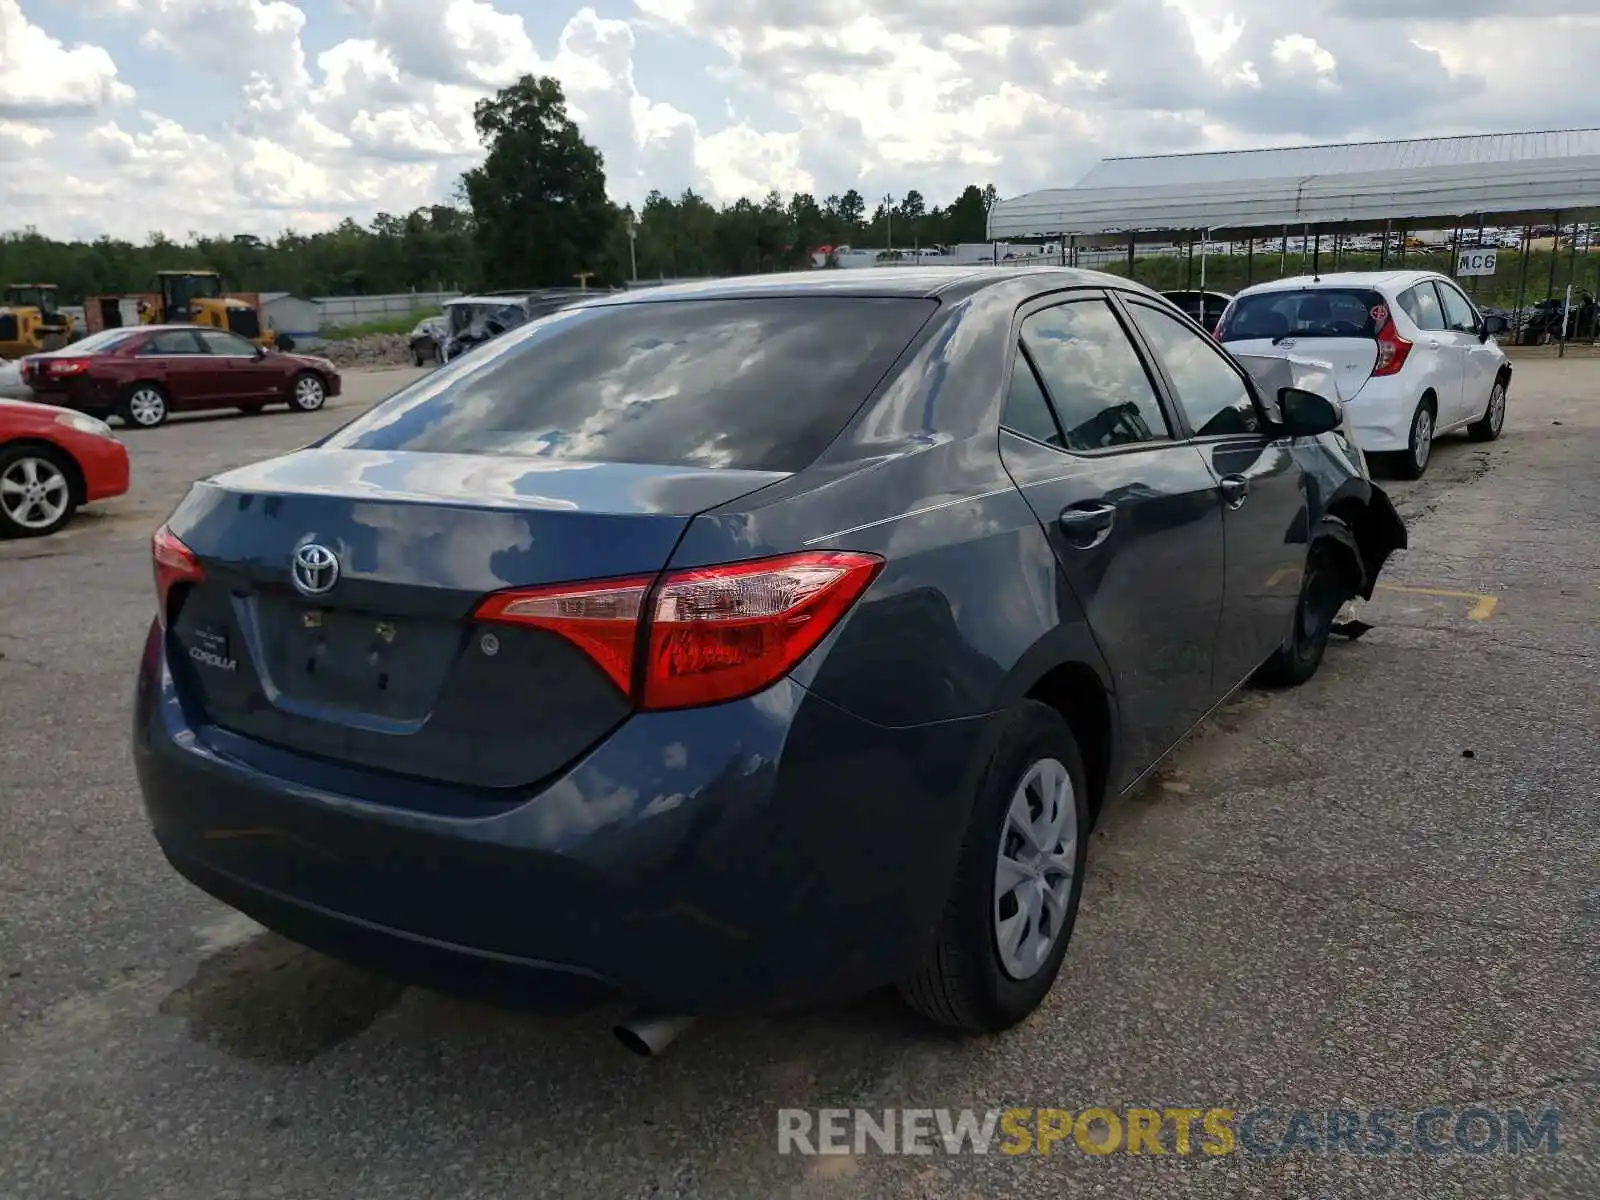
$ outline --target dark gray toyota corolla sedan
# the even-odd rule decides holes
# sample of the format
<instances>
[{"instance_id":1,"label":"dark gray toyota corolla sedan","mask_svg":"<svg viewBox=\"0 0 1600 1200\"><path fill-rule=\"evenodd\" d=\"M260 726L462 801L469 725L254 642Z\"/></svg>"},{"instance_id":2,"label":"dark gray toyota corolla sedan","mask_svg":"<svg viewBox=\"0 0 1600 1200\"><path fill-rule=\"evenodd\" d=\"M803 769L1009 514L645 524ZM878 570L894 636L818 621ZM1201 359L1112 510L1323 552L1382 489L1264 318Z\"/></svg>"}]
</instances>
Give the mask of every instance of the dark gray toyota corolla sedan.
<instances>
[{"instance_id":1,"label":"dark gray toyota corolla sedan","mask_svg":"<svg viewBox=\"0 0 1600 1200\"><path fill-rule=\"evenodd\" d=\"M892 268L738 279L613 295L535 321L409 387L309 448L198 482L153 540L159 610L142 656L133 736L138 774L157 840L177 870L205 890L296 940L409 979L565 1007L617 996L674 1018L714 1009L820 1001L893 983L928 1017L972 1031L1006 1028L1038 1006L1058 971L1074 924L1092 823L1222 699L1248 679L1297 684L1316 671L1340 605L1370 589L1406 530L1337 431L1337 406L1305 391L1263 396L1229 356L1165 300L1127 281L1086 271Z\"/></svg>"}]
</instances>

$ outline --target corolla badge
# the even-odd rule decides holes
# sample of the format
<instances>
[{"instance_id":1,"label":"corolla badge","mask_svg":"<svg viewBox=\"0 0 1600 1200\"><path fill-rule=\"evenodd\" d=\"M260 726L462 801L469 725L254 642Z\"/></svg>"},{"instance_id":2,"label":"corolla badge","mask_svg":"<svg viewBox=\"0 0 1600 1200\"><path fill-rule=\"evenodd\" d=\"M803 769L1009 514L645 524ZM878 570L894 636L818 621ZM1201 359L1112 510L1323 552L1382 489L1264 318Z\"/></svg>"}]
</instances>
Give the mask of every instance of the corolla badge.
<instances>
[{"instance_id":1,"label":"corolla badge","mask_svg":"<svg viewBox=\"0 0 1600 1200\"><path fill-rule=\"evenodd\" d=\"M340 568L338 559L332 550L319 544L309 543L296 550L291 563L291 578L296 589L306 595L322 595L331 590L339 578Z\"/></svg>"}]
</instances>

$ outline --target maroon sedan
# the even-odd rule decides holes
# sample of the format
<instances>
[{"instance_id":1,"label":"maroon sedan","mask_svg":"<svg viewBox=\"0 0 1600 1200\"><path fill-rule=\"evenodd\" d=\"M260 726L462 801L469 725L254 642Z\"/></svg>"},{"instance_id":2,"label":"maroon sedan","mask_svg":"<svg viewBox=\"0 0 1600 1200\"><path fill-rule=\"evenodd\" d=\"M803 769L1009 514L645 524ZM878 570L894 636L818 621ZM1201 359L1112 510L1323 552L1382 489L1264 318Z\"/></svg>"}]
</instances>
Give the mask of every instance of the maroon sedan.
<instances>
[{"instance_id":1,"label":"maroon sedan","mask_svg":"<svg viewBox=\"0 0 1600 1200\"><path fill-rule=\"evenodd\" d=\"M63 348L23 359L22 378L37 400L101 416L117 415L129 427L152 428L166 421L170 413L232 407L251 413L280 402L301 413L315 411L340 392L340 376L333 364L321 358L263 350L231 332L192 325L157 325L104 331Z\"/></svg>"}]
</instances>

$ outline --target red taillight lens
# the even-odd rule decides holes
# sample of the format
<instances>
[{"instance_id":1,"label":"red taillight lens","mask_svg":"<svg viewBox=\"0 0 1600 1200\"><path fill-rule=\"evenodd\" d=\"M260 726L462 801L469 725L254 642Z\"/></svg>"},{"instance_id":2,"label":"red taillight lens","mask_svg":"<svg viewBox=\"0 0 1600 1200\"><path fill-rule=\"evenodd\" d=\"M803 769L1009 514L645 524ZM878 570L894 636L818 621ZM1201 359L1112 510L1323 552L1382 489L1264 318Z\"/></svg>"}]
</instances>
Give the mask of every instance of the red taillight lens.
<instances>
[{"instance_id":1,"label":"red taillight lens","mask_svg":"<svg viewBox=\"0 0 1600 1200\"><path fill-rule=\"evenodd\" d=\"M204 575L193 552L164 525L152 536L152 556L158 604L158 618L163 628L167 625L169 600L172 589L180 583L194 583L203 579Z\"/></svg>"},{"instance_id":2,"label":"red taillight lens","mask_svg":"<svg viewBox=\"0 0 1600 1200\"><path fill-rule=\"evenodd\" d=\"M46 373L53 378L59 378L78 375L87 371L89 367L88 361L83 359L53 359L46 361Z\"/></svg>"},{"instance_id":3,"label":"red taillight lens","mask_svg":"<svg viewBox=\"0 0 1600 1200\"><path fill-rule=\"evenodd\" d=\"M617 685L646 709L673 709L720 703L762 691L795 667L839 621L883 566L878 556L821 550L744 563L669 573L659 579L630 579L510 591L489 596L474 613L479 620L529 624L559 634L587 652ZM635 653L642 640L647 654L641 670L635 670Z\"/></svg>"},{"instance_id":4,"label":"red taillight lens","mask_svg":"<svg viewBox=\"0 0 1600 1200\"><path fill-rule=\"evenodd\" d=\"M844 552L816 552L791 555L782 558L674 573L664 578L653 601L641 706L650 709L680 708L732 700L765 689L795 667L844 615L883 565L876 556Z\"/></svg>"},{"instance_id":5,"label":"red taillight lens","mask_svg":"<svg viewBox=\"0 0 1600 1200\"><path fill-rule=\"evenodd\" d=\"M589 654L623 692L631 694L640 615L654 577L646 577L584 584L570 584L497 593L484 600L473 615L479 620L526 624L559 634Z\"/></svg>"},{"instance_id":6,"label":"red taillight lens","mask_svg":"<svg viewBox=\"0 0 1600 1200\"><path fill-rule=\"evenodd\" d=\"M1395 375L1401 370L1412 347L1412 343L1399 335L1392 318L1389 318L1377 334L1377 355L1371 374L1375 377Z\"/></svg>"}]
</instances>

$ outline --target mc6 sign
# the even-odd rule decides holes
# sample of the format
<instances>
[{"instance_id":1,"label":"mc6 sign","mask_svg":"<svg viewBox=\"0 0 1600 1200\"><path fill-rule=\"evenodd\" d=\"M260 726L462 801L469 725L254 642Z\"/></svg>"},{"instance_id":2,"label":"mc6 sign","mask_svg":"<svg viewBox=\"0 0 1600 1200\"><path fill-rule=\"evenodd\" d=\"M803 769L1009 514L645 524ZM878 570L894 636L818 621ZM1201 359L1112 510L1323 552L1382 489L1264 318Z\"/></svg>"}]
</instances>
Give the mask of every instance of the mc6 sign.
<instances>
[{"instance_id":1,"label":"mc6 sign","mask_svg":"<svg viewBox=\"0 0 1600 1200\"><path fill-rule=\"evenodd\" d=\"M1497 262L1497 250L1492 248L1479 248L1458 251L1455 275L1459 277L1490 276L1495 274Z\"/></svg>"}]
</instances>

